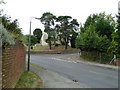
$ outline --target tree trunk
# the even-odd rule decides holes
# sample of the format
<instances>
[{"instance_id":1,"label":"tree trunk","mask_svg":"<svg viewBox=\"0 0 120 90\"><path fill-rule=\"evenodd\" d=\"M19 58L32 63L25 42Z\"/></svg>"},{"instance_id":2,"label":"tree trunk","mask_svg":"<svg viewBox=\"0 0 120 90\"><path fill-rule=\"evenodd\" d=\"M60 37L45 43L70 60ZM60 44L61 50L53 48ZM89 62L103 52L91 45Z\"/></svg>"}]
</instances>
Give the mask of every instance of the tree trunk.
<instances>
[{"instance_id":1,"label":"tree trunk","mask_svg":"<svg viewBox=\"0 0 120 90\"><path fill-rule=\"evenodd\" d=\"M68 47L67 42L64 43L66 43L65 46L65 50L67 50L67 45Z\"/></svg>"},{"instance_id":2,"label":"tree trunk","mask_svg":"<svg viewBox=\"0 0 120 90\"><path fill-rule=\"evenodd\" d=\"M54 46L56 43L56 39L54 35Z\"/></svg>"},{"instance_id":3,"label":"tree trunk","mask_svg":"<svg viewBox=\"0 0 120 90\"><path fill-rule=\"evenodd\" d=\"M68 39L66 35L65 40L65 50L69 49L68 48Z\"/></svg>"},{"instance_id":4,"label":"tree trunk","mask_svg":"<svg viewBox=\"0 0 120 90\"><path fill-rule=\"evenodd\" d=\"M52 49L51 46L51 40L49 40L49 45L50 51Z\"/></svg>"}]
</instances>

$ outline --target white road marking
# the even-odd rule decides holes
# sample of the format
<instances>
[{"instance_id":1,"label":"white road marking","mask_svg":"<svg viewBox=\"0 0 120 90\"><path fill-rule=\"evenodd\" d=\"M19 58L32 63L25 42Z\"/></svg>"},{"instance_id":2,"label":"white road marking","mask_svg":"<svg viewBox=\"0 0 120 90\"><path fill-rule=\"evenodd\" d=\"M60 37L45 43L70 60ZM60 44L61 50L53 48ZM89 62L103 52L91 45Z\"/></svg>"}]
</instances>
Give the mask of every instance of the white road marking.
<instances>
[{"instance_id":1,"label":"white road marking","mask_svg":"<svg viewBox=\"0 0 120 90\"><path fill-rule=\"evenodd\" d=\"M52 58L52 60L62 61L67 62L74 63L78 63L74 61L69 61L57 58Z\"/></svg>"}]
</instances>

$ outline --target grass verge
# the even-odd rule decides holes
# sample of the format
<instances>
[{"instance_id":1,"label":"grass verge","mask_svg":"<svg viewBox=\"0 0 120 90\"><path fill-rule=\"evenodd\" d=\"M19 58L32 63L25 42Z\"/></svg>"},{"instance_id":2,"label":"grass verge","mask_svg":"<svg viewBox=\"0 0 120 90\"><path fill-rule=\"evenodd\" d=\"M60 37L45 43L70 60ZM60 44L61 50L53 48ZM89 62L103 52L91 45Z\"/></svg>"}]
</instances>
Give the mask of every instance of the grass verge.
<instances>
[{"instance_id":1,"label":"grass verge","mask_svg":"<svg viewBox=\"0 0 120 90\"><path fill-rule=\"evenodd\" d=\"M42 80L35 72L29 71L25 71L21 76L15 87L16 88L43 88L43 84Z\"/></svg>"},{"instance_id":2,"label":"grass verge","mask_svg":"<svg viewBox=\"0 0 120 90\"><path fill-rule=\"evenodd\" d=\"M36 67L41 69L46 70L46 68L42 67L32 63L29 63L32 65Z\"/></svg>"}]
</instances>

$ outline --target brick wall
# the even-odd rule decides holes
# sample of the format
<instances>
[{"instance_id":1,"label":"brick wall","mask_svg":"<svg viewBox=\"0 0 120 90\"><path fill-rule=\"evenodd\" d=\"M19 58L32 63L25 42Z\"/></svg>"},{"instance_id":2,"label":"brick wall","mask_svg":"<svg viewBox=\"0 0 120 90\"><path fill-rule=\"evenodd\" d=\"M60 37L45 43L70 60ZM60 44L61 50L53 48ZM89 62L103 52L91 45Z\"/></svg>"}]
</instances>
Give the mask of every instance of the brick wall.
<instances>
[{"instance_id":1,"label":"brick wall","mask_svg":"<svg viewBox=\"0 0 120 90\"><path fill-rule=\"evenodd\" d=\"M2 48L0 46L0 90L1 90L2 86Z\"/></svg>"},{"instance_id":2,"label":"brick wall","mask_svg":"<svg viewBox=\"0 0 120 90\"><path fill-rule=\"evenodd\" d=\"M25 51L26 53L24 45L19 42L17 42L14 46L10 46L5 48L4 50L3 48L2 55L2 88L13 88L18 80L20 76L22 73L23 72L25 71L25 54L26 56Z\"/></svg>"}]
</instances>

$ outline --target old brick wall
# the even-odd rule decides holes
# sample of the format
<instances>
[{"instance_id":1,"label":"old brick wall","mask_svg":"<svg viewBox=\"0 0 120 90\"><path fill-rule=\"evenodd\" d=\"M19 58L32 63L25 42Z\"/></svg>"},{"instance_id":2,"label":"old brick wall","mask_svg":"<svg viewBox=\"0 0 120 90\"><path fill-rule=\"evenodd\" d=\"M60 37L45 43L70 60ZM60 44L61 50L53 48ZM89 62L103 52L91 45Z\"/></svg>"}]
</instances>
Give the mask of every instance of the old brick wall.
<instances>
[{"instance_id":1,"label":"old brick wall","mask_svg":"<svg viewBox=\"0 0 120 90\"><path fill-rule=\"evenodd\" d=\"M23 72L25 71L25 54L26 56L25 52L26 53L24 45L19 42L17 42L14 46L10 46L5 48L4 50L3 48L2 55L2 88L13 88L18 80L20 76L22 73Z\"/></svg>"},{"instance_id":2,"label":"old brick wall","mask_svg":"<svg viewBox=\"0 0 120 90\"><path fill-rule=\"evenodd\" d=\"M2 47L0 47L0 90L1 90L2 86Z\"/></svg>"}]
</instances>

